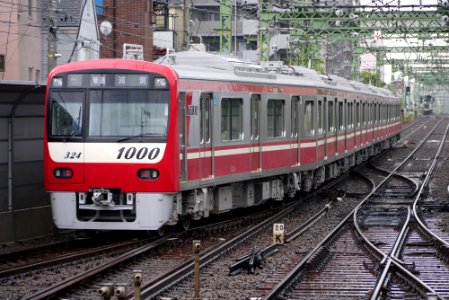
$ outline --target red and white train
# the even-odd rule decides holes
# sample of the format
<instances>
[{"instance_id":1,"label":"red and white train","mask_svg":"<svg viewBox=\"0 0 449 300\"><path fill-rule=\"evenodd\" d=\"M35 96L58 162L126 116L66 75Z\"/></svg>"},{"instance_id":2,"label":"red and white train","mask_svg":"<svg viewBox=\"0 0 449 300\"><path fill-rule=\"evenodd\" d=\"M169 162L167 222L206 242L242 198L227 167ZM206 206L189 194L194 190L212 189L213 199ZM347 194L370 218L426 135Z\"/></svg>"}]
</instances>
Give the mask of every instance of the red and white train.
<instances>
[{"instance_id":1,"label":"red and white train","mask_svg":"<svg viewBox=\"0 0 449 300\"><path fill-rule=\"evenodd\" d=\"M258 205L270 199L281 200L286 196L292 197L300 190L310 190L387 148L400 137L400 102L390 91L331 76L324 76L303 67L288 67L272 62L262 66L247 64L202 52L181 52L164 57L155 63L134 60L110 59L72 63L57 67L51 73L48 80L45 128L45 189L50 192L54 222L58 228L113 230L158 230L165 225L181 222L186 226L193 220L238 208Z\"/></svg>"}]
</instances>

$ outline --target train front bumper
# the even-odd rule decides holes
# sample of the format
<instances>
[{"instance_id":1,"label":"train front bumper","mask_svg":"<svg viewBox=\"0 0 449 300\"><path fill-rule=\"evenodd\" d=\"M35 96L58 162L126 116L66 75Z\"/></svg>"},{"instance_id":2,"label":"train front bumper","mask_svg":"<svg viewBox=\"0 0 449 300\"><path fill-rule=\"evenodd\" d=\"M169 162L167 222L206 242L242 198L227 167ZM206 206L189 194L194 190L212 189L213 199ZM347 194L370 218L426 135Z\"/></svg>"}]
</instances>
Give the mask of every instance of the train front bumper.
<instances>
[{"instance_id":1,"label":"train front bumper","mask_svg":"<svg viewBox=\"0 0 449 300\"><path fill-rule=\"evenodd\" d=\"M88 220L80 220L77 215L79 207L77 200L77 194L73 192L51 192L51 204L54 223L59 229L82 229L105 230L157 230L163 226L169 219L171 215L173 207L173 195L154 193L136 193L134 208L135 210L135 219L131 222L120 219L107 221L99 221L95 218ZM110 211L111 208L104 207L104 211Z\"/></svg>"}]
</instances>

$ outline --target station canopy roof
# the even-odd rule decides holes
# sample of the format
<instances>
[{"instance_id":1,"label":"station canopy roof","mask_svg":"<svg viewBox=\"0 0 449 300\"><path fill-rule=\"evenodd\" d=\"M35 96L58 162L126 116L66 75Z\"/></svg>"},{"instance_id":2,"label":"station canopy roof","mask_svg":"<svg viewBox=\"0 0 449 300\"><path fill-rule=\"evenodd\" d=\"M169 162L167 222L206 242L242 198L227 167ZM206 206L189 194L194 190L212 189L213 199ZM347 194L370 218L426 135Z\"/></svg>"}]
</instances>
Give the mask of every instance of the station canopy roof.
<instances>
[{"instance_id":1,"label":"station canopy roof","mask_svg":"<svg viewBox=\"0 0 449 300\"><path fill-rule=\"evenodd\" d=\"M46 84L44 82L30 81L10 81L0 80L0 118L5 117L43 117L44 112L43 107L45 99Z\"/></svg>"}]
</instances>

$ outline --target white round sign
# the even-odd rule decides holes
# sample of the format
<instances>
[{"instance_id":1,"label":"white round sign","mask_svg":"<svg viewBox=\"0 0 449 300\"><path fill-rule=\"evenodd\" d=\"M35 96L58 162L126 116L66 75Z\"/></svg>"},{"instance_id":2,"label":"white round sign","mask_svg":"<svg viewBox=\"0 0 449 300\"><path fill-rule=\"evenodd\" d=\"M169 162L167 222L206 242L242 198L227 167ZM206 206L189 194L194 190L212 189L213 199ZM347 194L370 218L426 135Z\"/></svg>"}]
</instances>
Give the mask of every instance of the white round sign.
<instances>
[{"instance_id":1,"label":"white round sign","mask_svg":"<svg viewBox=\"0 0 449 300\"><path fill-rule=\"evenodd\" d=\"M100 32L106 36L109 35L112 31L112 26L111 22L107 21L103 21L100 25Z\"/></svg>"}]
</instances>

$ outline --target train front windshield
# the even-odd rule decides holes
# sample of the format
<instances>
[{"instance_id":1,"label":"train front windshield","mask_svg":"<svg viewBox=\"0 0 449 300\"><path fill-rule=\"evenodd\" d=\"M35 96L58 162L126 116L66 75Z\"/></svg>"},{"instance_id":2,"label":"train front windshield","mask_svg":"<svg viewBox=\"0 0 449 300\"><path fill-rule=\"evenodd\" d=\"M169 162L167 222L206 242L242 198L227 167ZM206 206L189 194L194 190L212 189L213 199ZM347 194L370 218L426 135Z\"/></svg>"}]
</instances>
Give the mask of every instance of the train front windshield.
<instances>
[{"instance_id":1,"label":"train front windshield","mask_svg":"<svg viewBox=\"0 0 449 300\"><path fill-rule=\"evenodd\" d=\"M168 129L169 103L169 91L166 85L158 88L135 86L128 88L116 88L116 74L105 74L104 87L89 86L83 89L82 78L80 83L73 87L70 83L64 85L63 79L70 79L70 75L63 77L57 77L62 81L59 87L52 83L49 96L50 113L49 122L49 138L59 138L75 137L108 138L119 140L135 137L154 138L158 140L166 140ZM108 87L108 81L112 82L112 86ZM82 74L87 78L91 74ZM84 79L89 85L89 79Z\"/></svg>"}]
</instances>

